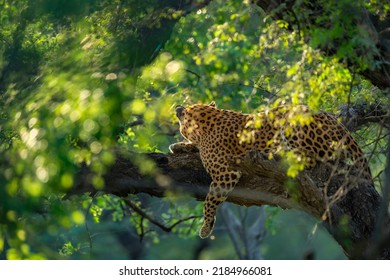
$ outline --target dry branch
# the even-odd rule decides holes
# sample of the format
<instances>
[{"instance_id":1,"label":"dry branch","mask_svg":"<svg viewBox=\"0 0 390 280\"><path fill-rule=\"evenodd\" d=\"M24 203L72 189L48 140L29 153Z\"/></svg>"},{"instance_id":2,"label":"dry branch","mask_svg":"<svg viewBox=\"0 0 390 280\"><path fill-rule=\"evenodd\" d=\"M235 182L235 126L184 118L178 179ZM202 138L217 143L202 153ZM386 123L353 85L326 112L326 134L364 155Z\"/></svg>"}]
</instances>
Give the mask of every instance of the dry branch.
<instances>
[{"instance_id":1,"label":"dry branch","mask_svg":"<svg viewBox=\"0 0 390 280\"><path fill-rule=\"evenodd\" d=\"M349 131L353 132L361 128L366 125L373 123L378 123L382 125L385 129L390 129L390 113L387 108L385 109L383 105L378 102L372 103L348 104L345 104L339 107L339 115L341 118L343 123Z\"/></svg>"}]
</instances>

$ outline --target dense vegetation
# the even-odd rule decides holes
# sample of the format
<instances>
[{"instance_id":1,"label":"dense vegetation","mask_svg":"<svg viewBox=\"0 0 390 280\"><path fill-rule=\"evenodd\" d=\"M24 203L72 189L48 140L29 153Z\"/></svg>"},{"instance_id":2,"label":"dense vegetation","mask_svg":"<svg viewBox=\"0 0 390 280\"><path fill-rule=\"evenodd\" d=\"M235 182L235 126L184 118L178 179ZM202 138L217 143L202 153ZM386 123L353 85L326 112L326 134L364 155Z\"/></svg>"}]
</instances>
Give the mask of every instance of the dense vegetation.
<instances>
[{"instance_id":1,"label":"dense vegetation","mask_svg":"<svg viewBox=\"0 0 390 280\"><path fill-rule=\"evenodd\" d=\"M288 15L284 9L291 1L269 10L259 1L212 0L208 1L110 0L57 1L41 0L2 0L0 4L0 234L0 256L7 259L76 258L303 258L305 254L314 252L316 258L345 258L340 248L316 220L296 211L283 211L269 206L245 208L230 205L223 208L216 230L217 240L199 240L196 232L201 222L202 204L187 196L166 194L163 199L141 194L124 197L99 192L104 186L103 176L115 161L118 149L126 151L142 173L157 177L155 163L143 155L149 152L168 152L168 145L180 139L173 110L176 104L206 103L214 99L220 108L233 109L249 113L286 103L309 105L313 111L323 109L337 114L342 106L352 107L357 104L380 104L384 109L389 107L389 87L369 75L381 68L382 50L378 42L389 40L381 32L376 42L360 20L358 11L364 10L384 26L389 20L390 6L387 1L313 1L297 1ZM356 128L355 136L367 154L379 193L386 188L385 171L389 123L371 123ZM256 244L248 244L247 240L230 240L224 229L230 220L235 220L261 237ZM80 169L86 166L93 172L89 179L97 193L67 195L77 182ZM168 233L164 232L164 225L173 227ZM320 10L322 15L311 20Z\"/></svg>"}]
</instances>

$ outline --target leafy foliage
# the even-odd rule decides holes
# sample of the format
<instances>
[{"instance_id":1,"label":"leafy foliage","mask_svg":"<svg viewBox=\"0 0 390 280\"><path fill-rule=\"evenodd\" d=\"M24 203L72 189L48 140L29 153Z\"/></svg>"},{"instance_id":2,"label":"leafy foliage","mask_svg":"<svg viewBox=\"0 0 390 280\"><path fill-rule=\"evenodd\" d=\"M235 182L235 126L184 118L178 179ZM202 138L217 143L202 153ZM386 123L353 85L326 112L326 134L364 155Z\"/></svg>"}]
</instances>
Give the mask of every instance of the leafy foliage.
<instances>
[{"instance_id":1,"label":"leafy foliage","mask_svg":"<svg viewBox=\"0 0 390 280\"><path fill-rule=\"evenodd\" d=\"M186 11L176 7L177 1L139 0L36 1L28 0L0 1L0 154L0 257L12 259L70 258L76 255L80 258L93 257L91 246L95 239L88 226L96 228L103 224L115 230L124 231L134 240L143 239L145 248L166 238L158 226L135 211L130 211L121 198L110 195L83 196L69 198L64 195L75 184L80 167L87 164L94 172L90 182L99 191L103 185L102 177L115 159L115 148L119 146L134 153L167 151L168 145L174 141L172 124L176 121L172 109L178 103L188 104L215 100L220 107L252 112L266 106L275 106L286 103L307 104L314 110L324 109L336 112L339 104L374 98L373 87L346 66L351 61L356 61L362 69L370 67L375 51L374 42L356 32L355 15L343 18L340 11L364 5L384 17L388 16L389 6L386 1L324 1L328 13L317 19L323 22L329 21L330 26L293 32L285 21L273 21L249 1L216 0L194 13L184 16ZM178 201L168 195L167 199L157 201L143 196L132 196L128 199L147 216L153 217L162 225L173 225L171 232L180 238L193 240L201 212L201 205L188 200ZM367 143L367 151L375 147L371 158L375 163L376 174L380 174L384 164L384 158L378 155L384 147L383 131L375 127L377 134L363 131L360 141ZM347 44L339 47L339 52L328 56L316 49L320 45L335 44L341 36L348 38ZM140 155L133 159L143 173L154 174L154 164ZM313 38L310 43L303 39L304 32L310 32ZM73 239L72 236L81 236L80 232L87 232L88 238ZM308 10L298 14L304 19ZM380 147L374 140L381 138ZM129 257L141 257L135 252Z\"/></svg>"}]
</instances>

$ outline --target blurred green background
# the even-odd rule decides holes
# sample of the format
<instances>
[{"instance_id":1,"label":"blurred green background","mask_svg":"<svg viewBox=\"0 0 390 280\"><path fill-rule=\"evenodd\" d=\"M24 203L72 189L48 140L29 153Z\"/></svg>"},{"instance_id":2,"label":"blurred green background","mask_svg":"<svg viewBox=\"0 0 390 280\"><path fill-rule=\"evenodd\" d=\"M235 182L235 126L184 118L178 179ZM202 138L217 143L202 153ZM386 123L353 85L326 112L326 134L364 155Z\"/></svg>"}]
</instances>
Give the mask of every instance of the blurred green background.
<instances>
[{"instance_id":1,"label":"blurred green background","mask_svg":"<svg viewBox=\"0 0 390 280\"><path fill-rule=\"evenodd\" d=\"M64 199L64 195L72 188L81 165L85 164L93 171L92 184L99 191L103 185L102 177L115 159L114 150L118 146L137 155L146 152L168 152L168 146L181 139L173 108L178 104L206 103L215 100L218 107L252 113L266 107L286 103L307 104L315 111L321 109L336 112L342 103L378 100L387 105L389 100L367 81L347 68L346 58L356 46L363 43L370 47L370 43L356 37L352 18L338 19L339 11L355 5L367 5L366 1L323 1L333 22L329 30L312 30L312 41L308 43L299 32L292 32L286 22L274 20L249 1L215 0L206 6L185 1L131 0L13 0L1 0L0 6L0 259L236 259L240 258L301 259L310 256L321 259L345 259L342 250L319 222L301 212L267 207L245 208L227 204L224 214L231 215L240 226L241 241L233 241L222 218L218 219L213 240L199 240L197 230L201 222L202 204L189 197L154 198L146 195L132 195L128 197L137 207L163 224L169 225L191 216L197 217L179 223L170 233L166 233L126 207L121 198L99 192L93 198L87 194ZM373 125L357 132L356 137L368 155L374 175L381 175L386 160L383 152L386 148L385 131L379 126ZM316 49L320 44L330 44L346 34L351 38L341 54L327 55ZM133 160L144 174L153 174L155 168L151 162L134 156ZM388 14L388 2L368 1L370 12ZM371 67L371 59L359 61L360 68ZM297 15L303 18L308 11L303 9ZM259 233L249 238L244 232ZM339 24L349 27L341 30ZM318 17L318 21L330 19Z\"/></svg>"}]
</instances>

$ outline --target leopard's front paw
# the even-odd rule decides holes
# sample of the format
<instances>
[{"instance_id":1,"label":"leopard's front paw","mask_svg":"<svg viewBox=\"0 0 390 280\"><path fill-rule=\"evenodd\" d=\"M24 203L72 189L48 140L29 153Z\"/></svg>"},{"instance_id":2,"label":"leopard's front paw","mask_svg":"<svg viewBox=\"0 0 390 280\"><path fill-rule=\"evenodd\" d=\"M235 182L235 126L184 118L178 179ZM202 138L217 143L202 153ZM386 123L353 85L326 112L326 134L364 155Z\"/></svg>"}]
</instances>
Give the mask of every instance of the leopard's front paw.
<instances>
[{"instance_id":1,"label":"leopard's front paw","mask_svg":"<svg viewBox=\"0 0 390 280\"><path fill-rule=\"evenodd\" d=\"M170 152L173 153L192 153L197 152L199 151L196 145L192 143L186 142L179 142L177 143L171 144L169 147Z\"/></svg>"},{"instance_id":2,"label":"leopard's front paw","mask_svg":"<svg viewBox=\"0 0 390 280\"><path fill-rule=\"evenodd\" d=\"M204 239L209 237L211 234L212 233L215 221L215 217L213 220L214 221L207 223L205 220L199 232L199 234L200 238Z\"/></svg>"}]
</instances>

